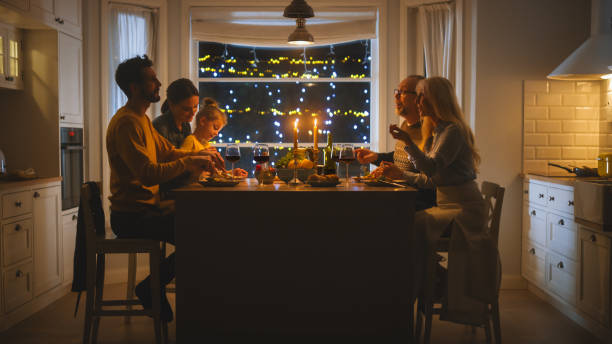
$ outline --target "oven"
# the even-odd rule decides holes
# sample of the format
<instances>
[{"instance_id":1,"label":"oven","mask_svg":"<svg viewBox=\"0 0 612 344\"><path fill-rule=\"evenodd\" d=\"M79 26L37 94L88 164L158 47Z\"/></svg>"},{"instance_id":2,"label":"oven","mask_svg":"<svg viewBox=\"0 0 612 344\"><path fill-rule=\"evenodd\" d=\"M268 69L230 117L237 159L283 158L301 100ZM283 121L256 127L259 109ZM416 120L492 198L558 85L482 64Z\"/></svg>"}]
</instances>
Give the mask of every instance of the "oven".
<instances>
[{"instance_id":1,"label":"oven","mask_svg":"<svg viewBox=\"0 0 612 344\"><path fill-rule=\"evenodd\" d=\"M83 182L84 149L83 140L83 128L60 128L61 158L61 170L62 182L61 186L62 202L62 210L78 207L80 194L80 189Z\"/></svg>"}]
</instances>

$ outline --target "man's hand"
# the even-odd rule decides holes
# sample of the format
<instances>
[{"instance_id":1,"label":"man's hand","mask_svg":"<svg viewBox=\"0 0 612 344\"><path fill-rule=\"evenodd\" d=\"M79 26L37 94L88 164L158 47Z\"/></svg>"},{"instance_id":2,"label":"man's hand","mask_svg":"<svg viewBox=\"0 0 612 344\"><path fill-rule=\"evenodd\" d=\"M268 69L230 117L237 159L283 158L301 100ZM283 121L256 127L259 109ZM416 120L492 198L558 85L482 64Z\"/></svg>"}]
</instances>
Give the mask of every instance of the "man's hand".
<instances>
[{"instance_id":1,"label":"man's hand","mask_svg":"<svg viewBox=\"0 0 612 344\"><path fill-rule=\"evenodd\" d=\"M248 172L243 169L239 168L234 168L232 171L232 175L238 177L243 178L247 176L248 176Z\"/></svg>"},{"instance_id":2,"label":"man's hand","mask_svg":"<svg viewBox=\"0 0 612 344\"><path fill-rule=\"evenodd\" d=\"M200 175L203 171L214 172L214 165L210 156L205 156L195 155L189 157L186 160L186 166L188 171L195 175Z\"/></svg>"},{"instance_id":3,"label":"man's hand","mask_svg":"<svg viewBox=\"0 0 612 344\"><path fill-rule=\"evenodd\" d=\"M378 158L378 153L373 152L368 149L362 148L360 148L355 150L356 156L357 159L360 164L368 164L373 162L377 160Z\"/></svg>"},{"instance_id":4,"label":"man's hand","mask_svg":"<svg viewBox=\"0 0 612 344\"><path fill-rule=\"evenodd\" d=\"M388 162L383 161L378 168L371 172L371 175L376 178L382 177L382 176L386 177L390 179L403 179L404 175L403 171L396 165Z\"/></svg>"},{"instance_id":5,"label":"man's hand","mask_svg":"<svg viewBox=\"0 0 612 344\"><path fill-rule=\"evenodd\" d=\"M414 145L414 143L407 132L399 128L397 125L394 124L390 126L390 133L393 137L395 139L403 141L406 145Z\"/></svg>"},{"instance_id":6,"label":"man's hand","mask_svg":"<svg viewBox=\"0 0 612 344\"><path fill-rule=\"evenodd\" d=\"M203 149L196 153L196 156L210 157L211 160L215 167L224 171L225 171L225 164L224 160L221 155L217 150L213 148L214 149Z\"/></svg>"}]
</instances>

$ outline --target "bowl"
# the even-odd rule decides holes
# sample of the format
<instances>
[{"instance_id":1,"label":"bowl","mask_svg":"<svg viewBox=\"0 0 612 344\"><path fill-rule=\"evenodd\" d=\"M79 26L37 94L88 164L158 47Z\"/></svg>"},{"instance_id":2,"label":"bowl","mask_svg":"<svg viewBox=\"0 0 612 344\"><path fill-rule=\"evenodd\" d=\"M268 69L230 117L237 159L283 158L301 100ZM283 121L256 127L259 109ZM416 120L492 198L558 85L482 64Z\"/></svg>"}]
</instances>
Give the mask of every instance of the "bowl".
<instances>
[{"instance_id":1,"label":"bowl","mask_svg":"<svg viewBox=\"0 0 612 344\"><path fill-rule=\"evenodd\" d=\"M290 183L288 182L291 181L293 177L293 169L283 168L277 168L277 175L280 180L286 183Z\"/></svg>"},{"instance_id":2,"label":"bowl","mask_svg":"<svg viewBox=\"0 0 612 344\"><path fill-rule=\"evenodd\" d=\"M303 183L305 183L310 175L313 175L316 171L316 169L312 168L314 169L297 169L297 178Z\"/></svg>"}]
</instances>

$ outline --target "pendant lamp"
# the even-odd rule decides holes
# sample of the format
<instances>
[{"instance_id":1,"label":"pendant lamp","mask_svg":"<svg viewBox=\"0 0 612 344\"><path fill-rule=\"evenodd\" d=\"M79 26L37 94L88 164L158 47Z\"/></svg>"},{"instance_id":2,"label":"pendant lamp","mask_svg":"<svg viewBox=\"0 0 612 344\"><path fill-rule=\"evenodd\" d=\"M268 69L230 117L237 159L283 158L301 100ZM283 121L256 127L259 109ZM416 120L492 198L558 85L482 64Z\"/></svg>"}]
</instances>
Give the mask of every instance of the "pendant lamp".
<instances>
[{"instance_id":1,"label":"pendant lamp","mask_svg":"<svg viewBox=\"0 0 612 344\"><path fill-rule=\"evenodd\" d=\"M288 43L296 45L310 45L314 43L314 38L307 30L305 26L306 18L314 17L313 9L307 4L305 0L292 0L291 4L285 8L283 15L284 17L296 19L296 29L288 36Z\"/></svg>"}]
</instances>

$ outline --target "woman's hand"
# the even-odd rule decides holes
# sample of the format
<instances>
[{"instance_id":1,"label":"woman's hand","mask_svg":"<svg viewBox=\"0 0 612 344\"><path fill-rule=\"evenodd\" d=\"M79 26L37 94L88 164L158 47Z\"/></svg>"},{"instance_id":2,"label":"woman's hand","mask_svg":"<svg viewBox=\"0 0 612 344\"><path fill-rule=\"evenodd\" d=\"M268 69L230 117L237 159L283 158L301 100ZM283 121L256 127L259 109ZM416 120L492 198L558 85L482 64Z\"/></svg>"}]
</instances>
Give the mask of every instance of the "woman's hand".
<instances>
[{"instance_id":1,"label":"woman's hand","mask_svg":"<svg viewBox=\"0 0 612 344\"><path fill-rule=\"evenodd\" d=\"M360 149L355 149L356 157L359 163L362 164L368 164L373 162L377 160L378 158L378 154L367 149L363 148L358 148Z\"/></svg>"},{"instance_id":2,"label":"woman's hand","mask_svg":"<svg viewBox=\"0 0 612 344\"><path fill-rule=\"evenodd\" d=\"M382 177L382 176L386 177L390 179L402 179L404 176L403 172L398 166L388 162L383 161L378 168L371 172L371 175L376 178Z\"/></svg>"},{"instance_id":3,"label":"woman's hand","mask_svg":"<svg viewBox=\"0 0 612 344\"><path fill-rule=\"evenodd\" d=\"M232 175L238 177L243 178L247 176L248 174L248 172L240 168L234 168L232 171Z\"/></svg>"},{"instance_id":4,"label":"woman's hand","mask_svg":"<svg viewBox=\"0 0 612 344\"><path fill-rule=\"evenodd\" d=\"M408 133L399 128L397 125L394 124L390 126L390 133L394 139L400 140L404 142L407 145L413 145L414 143L411 139Z\"/></svg>"},{"instance_id":5,"label":"woman's hand","mask_svg":"<svg viewBox=\"0 0 612 344\"><path fill-rule=\"evenodd\" d=\"M213 147L211 148L213 149L207 148L209 149L203 149L196 153L196 157L197 156L211 157L210 158L216 168L223 170L225 170L225 163L223 158L222 158L220 153Z\"/></svg>"}]
</instances>

